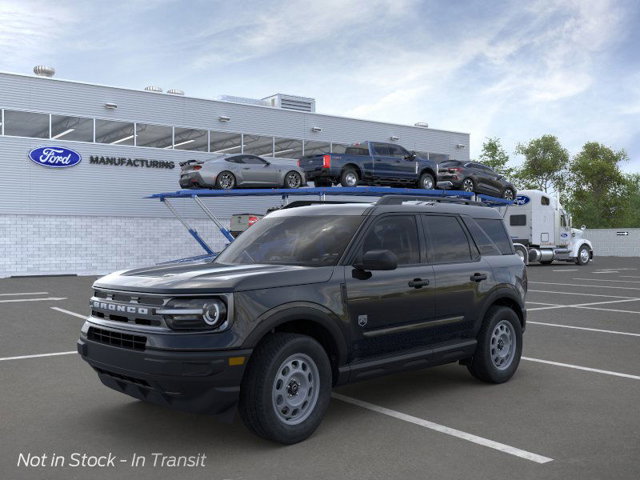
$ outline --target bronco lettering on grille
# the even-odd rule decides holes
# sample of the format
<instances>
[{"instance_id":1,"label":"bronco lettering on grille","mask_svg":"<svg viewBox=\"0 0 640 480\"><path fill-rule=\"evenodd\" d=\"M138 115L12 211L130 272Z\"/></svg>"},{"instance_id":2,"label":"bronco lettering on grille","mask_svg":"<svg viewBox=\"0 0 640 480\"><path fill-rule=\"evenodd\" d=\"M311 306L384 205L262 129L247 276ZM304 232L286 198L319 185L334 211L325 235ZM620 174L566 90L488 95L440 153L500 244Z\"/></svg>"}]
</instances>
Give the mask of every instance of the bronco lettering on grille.
<instances>
[{"instance_id":1,"label":"bronco lettering on grille","mask_svg":"<svg viewBox=\"0 0 640 480\"><path fill-rule=\"evenodd\" d=\"M109 303L97 301L93 301L93 307L99 309L125 313L138 314L145 315L149 314L149 309L144 307L138 307L123 305Z\"/></svg>"}]
</instances>

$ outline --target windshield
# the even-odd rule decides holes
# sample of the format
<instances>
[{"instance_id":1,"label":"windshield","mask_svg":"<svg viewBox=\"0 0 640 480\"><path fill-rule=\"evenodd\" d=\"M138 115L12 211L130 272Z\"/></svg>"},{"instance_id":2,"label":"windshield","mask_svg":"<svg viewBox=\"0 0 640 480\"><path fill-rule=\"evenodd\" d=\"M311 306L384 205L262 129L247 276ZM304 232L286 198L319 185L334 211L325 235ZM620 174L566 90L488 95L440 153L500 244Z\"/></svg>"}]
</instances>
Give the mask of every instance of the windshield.
<instances>
[{"instance_id":1,"label":"windshield","mask_svg":"<svg viewBox=\"0 0 640 480\"><path fill-rule=\"evenodd\" d=\"M364 218L359 215L317 215L307 216L265 217L241 235L216 258L215 263L226 264L279 264L309 266L330 266L336 264Z\"/></svg>"}]
</instances>

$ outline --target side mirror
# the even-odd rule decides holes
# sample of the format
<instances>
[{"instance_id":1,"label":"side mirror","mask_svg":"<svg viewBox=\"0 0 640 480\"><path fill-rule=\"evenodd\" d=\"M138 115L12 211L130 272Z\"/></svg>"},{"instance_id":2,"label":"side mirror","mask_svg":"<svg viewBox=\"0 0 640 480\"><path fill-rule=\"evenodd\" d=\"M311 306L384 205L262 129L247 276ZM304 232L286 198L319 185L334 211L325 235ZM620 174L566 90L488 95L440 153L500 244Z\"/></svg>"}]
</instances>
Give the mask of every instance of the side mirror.
<instances>
[{"instance_id":1,"label":"side mirror","mask_svg":"<svg viewBox=\"0 0 640 480\"><path fill-rule=\"evenodd\" d=\"M398 264L397 256L392 252L388 250L372 250L364 253L361 260L356 264L354 264L354 268L365 271L382 270L393 270L397 268Z\"/></svg>"},{"instance_id":2,"label":"side mirror","mask_svg":"<svg viewBox=\"0 0 640 480\"><path fill-rule=\"evenodd\" d=\"M412 160L416 158L416 156L417 156L415 151L411 151L409 154L404 157L407 160Z\"/></svg>"},{"instance_id":3,"label":"side mirror","mask_svg":"<svg viewBox=\"0 0 640 480\"><path fill-rule=\"evenodd\" d=\"M581 228L582 231L586 230L587 226L586 228L586 225L582 225Z\"/></svg>"}]
</instances>

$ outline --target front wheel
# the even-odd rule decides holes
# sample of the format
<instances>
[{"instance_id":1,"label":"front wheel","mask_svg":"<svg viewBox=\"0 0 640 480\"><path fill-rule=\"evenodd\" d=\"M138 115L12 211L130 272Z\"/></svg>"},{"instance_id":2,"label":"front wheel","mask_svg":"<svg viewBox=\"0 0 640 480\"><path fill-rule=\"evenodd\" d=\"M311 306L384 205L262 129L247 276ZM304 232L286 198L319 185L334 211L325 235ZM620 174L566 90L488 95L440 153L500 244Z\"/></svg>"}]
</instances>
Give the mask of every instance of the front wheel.
<instances>
[{"instance_id":1,"label":"front wheel","mask_svg":"<svg viewBox=\"0 0 640 480\"><path fill-rule=\"evenodd\" d=\"M522 329L518 315L510 308L502 306L495 306L490 308L486 315L482 326L477 338L478 342L475 353L467 367L470 373L476 378L489 383L503 383L510 379L518 368L522 351Z\"/></svg>"},{"instance_id":2,"label":"front wheel","mask_svg":"<svg viewBox=\"0 0 640 480\"><path fill-rule=\"evenodd\" d=\"M468 192L475 192L475 183L472 178L467 178L463 180L462 185L462 190Z\"/></svg>"},{"instance_id":3,"label":"front wheel","mask_svg":"<svg viewBox=\"0 0 640 480\"><path fill-rule=\"evenodd\" d=\"M319 425L329 405L332 381L331 366L326 353L320 344L309 336L290 333L275 333L266 338L256 349L252 356L241 385L239 412L246 426L257 435L270 440L284 444L293 444L304 440L310 436Z\"/></svg>"},{"instance_id":4,"label":"front wheel","mask_svg":"<svg viewBox=\"0 0 640 480\"><path fill-rule=\"evenodd\" d=\"M421 189L431 190L435 188L435 181L433 176L429 173L423 173L420 177L418 184L418 187Z\"/></svg>"},{"instance_id":5,"label":"front wheel","mask_svg":"<svg viewBox=\"0 0 640 480\"><path fill-rule=\"evenodd\" d=\"M515 193L513 189L511 188L506 188L503 192L502 197L503 199L511 201L514 200L515 196Z\"/></svg>"},{"instance_id":6,"label":"front wheel","mask_svg":"<svg viewBox=\"0 0 640 480\"><path fill-rule=\"evenodd\" d=\"M581 265L585 265L589 263L590 259L590 252L589 248L585 245L582 245L578 251L578 255L576 259L576 264Z\"/></svg>"},{"instance_id":7,"label":"front wheel","mask_svg":"<svg viewBox=\"0 0 640 480\"><path fill-rule=\"evenodd\" d=\"M289 171L285 176L284 187L287 188L296 189L302 187L302 177L298 172L294 171Z\"/></svg>"}]
</instances>

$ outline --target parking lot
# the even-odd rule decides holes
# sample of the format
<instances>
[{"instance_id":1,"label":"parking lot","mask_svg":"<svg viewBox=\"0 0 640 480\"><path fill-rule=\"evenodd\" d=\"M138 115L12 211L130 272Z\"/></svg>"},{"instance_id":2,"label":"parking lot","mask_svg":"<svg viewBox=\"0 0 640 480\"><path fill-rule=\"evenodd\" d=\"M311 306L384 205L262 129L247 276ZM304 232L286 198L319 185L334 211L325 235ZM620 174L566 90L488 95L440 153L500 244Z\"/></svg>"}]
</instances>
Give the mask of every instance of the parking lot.
<instances>
[{"instance_id":1,"label":"parking lot","mask_svg":"<svg viewBox=\"0 0 640 480\"><path fill-rule=\"evenodd\" d=\"M0 477L5 479L172 478L243 479L333 478L366 479L413 478L450 479L472 478L513 479L640 479L640 258L599 258L587 266L563 264L529 267L528 319L523 358L516 376L504 385L487 385L474 380L462 366L451 365L380 378L336 389L326 420L307 442L286 447L266 442L250 434L239 419L228 425L207 417L180 413L144 403L101 386L96 374L75 354L75 342L88 307L93 277L49 277L0 279ZM203 466L153 466L154 453L172 456L207 456ZM116 456L115 466L95 467L69 466L73 453ZM21 455L47 456L43 466L17 466ZM146 458L145 466L132 466L132 455ZM66 458L66 466L50 466L55 456Z\"/></svg>"}]
</instances>

